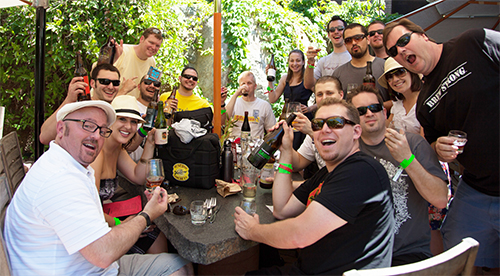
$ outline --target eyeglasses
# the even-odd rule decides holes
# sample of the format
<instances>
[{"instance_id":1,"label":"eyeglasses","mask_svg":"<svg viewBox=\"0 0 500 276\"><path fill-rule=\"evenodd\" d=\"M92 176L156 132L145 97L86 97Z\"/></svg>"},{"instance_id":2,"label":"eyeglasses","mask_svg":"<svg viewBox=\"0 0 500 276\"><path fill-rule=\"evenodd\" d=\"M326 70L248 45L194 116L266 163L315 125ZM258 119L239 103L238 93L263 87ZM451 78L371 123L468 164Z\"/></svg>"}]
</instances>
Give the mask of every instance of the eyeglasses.
<instances>
[{"instance_id":1,"label":"eyeglasses","mask_svg":"<svg viewBox=\"0 0 500 276\"><path fill-rule=\"evenodd\" d=\"M119 86L120 84L120 80L113 80L101 78L96 79L98 80L100 84L107 86L111 83L114 85L112 86Z\"/></svg>"},{"instance_id":2,"label":"eyeglasses","mask_svg":"<svg viewBox=\"0 0 500 276\"><path fill-rule=\"evenodd\" d=\"M344 38L344 43L347 44L351 44L353 40L357 43L364 39L367 36L363 34L357 34L359 35L355 35L347 38Z\"/></svg>"},{"instance_id":3,"label":"eyeglasses","mask_svg":"<svg viewBox=\"0 0 500 276\"><path fill-rule=\"evenodd\" d=\"M385 79L388 81L389 81L395 76L399 78L405 77L407 72L408 71L404 68L398 68L396 69L386 73L385 75Z\"/></svg>"},{"instance_id":4,"label":"eyeglasses","mask_svg":"<svg viewBox=\"0 0 500 276\"><path fill-rule=\"evenodd\" d=\"M66 121L81 122L82 124L82 129L83 129L88 132L93 133L98 129L99 129L99 133L102 137L107 138L111 136L112 130L106 127L99 126L96 124L92 122L86 120L80 119L64 119L63 122Z\"/></svg>"},{"instance_id":5,"label":"eyeglasses","mask_svg":"<svg viewBox=\"0 0 500 276\"><path fill-rule=\"evenodd\" d=\"M335 32L335 30L342 31L345 29L344 26L338 26L336 27L332 27L328 29L328 32Z\"/></svg>"},{"instance_id":6,"label":"eyeglasses","mask_svg":"<svg viewBox=\"0 0 500 276\"><path fill-rule=\"evenodd\" d=\"M192 79L194 81L198 81L198 77L190 75L184 74L181 76L187 79Z\"/></svg>"},{"instance_id":7,"label":"eyeglasses","mask_svg":"<svg viewBox=\"0 0 500 276\"><path fill-rule=\"evenodd\" d=\"M332 129L341 129L347 124L355 125L357 124L341 116L333 116L326 119L316 118L312 120L311 121L311 126L313 131L318 131L322 129L325 123L326 123L329 128Z\"/></svg>"},{"instance_id":8,"label":"eyeglasses","mask_svg":"<svg viewBox=\"0 0 500 276\"><path fill-rule=\"evenodd\" d=\"M397 46L399 47L403 47L407 45L410 42L411 36L414 32L409 32L411 33L406 33L399 38L394 46L393 46L387 50L386 49L386 53L391 57L393 57L397 56L398 53Z\"/></svg>"},{"instance_id":9,"label":"eyeglasses","mask_svg":"<svg viewBox=\"0 0 500 276\"><path fill-rule=\"evenodd\" d=\"M161 86L161 82L157 81L155 81L148 79L144 79L143 82L145 85L149 85L153 84L154 86L159 88Z\"/></svg>"},{"instance_id":10,"label":"eyeglasses","mask_svg":"<svg viewBox=\"0 0 500 276\"><path fill-rule=\"evenodd\" d=\"M160 34L162 38L165 38L165 35L163 34L162 33L159 29L154 28L150 30L152 31L151 32L155 34Z\"/></svg>"},{"instance_id":11,"label":"eyeglasses","mask_svg":"<svg viewBox=\"0 0 500 276\"><path fill-rule=\"evenodd\" d=\"M360 107L357 108L358 111L360 116L362 116L366 114L369 109L372 113L376 113L379 112L383 110L383 106L380 104L372 104L372 105Z\"/></svg>"},{"instance_id":12,"label":"eyeglasses","mask_svg":"<svg viewBox=\"0 0 500 276\"><path fill-rule=\"evenodd\" d=\"M384 34L383 33L383 29L381 29L377 30L368 32L368 34L370 37L375 36L376 33L380 35Z\"/></svg>"}]
</instances>

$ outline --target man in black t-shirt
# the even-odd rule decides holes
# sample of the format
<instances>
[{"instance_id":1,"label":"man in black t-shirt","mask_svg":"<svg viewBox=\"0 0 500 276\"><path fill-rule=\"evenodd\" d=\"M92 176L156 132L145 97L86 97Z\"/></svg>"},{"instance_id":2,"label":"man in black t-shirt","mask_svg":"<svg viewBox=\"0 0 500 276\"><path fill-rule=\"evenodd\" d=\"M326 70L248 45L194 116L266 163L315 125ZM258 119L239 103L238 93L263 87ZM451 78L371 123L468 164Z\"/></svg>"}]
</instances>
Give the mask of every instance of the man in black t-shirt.
<instances>
[{"instance_id":1,"label":"man in black t-shirt","mask_svg":"<svg viewBox=\"0 0 500 276\"><path fill-rule=\"evenodd\" d=\"M500 33L487 29L472 29L443 44L437 44L425 34L422 28L406 19L390 24L384 29L384 44L389 55L411 72L424 74L424 84L417 102L417 117L424 130L426 138L436 152L440 161L451 162L457 159L465 169L443 225L442 230L445 250L459 243L464 237L472 237L479 241L480 245L475 264L479 267L488 267L487 271L498 275L500 263L499 145L500 37ZM447 136L450 130L461 130L467 133L467 142L461 154L454 143L455 139Z\"/></svg>"},{"instance_id":2,"label":"man in black t-shirt","mask_svg":"<svg viewBox=\"0 0 500 276\"><path fill-rule=\"evenodd\" d=\"M236 207L235 218L235 229L242 238L259 242L281 249L302 248L296 263L283 267L275 267L248 273L258 275L271 275L284 274L293 275L304 274L309 275L318 274L339 275L350 269L364 269L390 266L393 243L394 215L389 180L384 168L374 159L359 151L358 140L361 134L358 112L353 106L340 99L328 98L321 102L312 123L315 144L326 165L310 179L293 191L291 173L293 130L283 121L285 131L280 156L280 166L274 182L273 195L274 216L282 221L270 224L259 224L259 215L249 216L240 207Z\"/></svg>"}]
</instances>

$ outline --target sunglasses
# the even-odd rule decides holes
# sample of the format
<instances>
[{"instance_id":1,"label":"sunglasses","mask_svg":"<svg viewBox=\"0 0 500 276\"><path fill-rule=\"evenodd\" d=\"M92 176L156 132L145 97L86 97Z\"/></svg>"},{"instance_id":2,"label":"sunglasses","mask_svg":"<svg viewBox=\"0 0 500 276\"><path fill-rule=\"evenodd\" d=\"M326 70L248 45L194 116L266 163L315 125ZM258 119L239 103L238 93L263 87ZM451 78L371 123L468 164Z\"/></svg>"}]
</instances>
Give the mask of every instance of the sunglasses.
<instances>
[{"instance_id":1,"label":"sunglasses","mask_svg":"<svg viewBox=\"0 0 500 276\"><path fill-rule=\"evenodd\" d=\"M335 32L335 30L342 31L345 29L344 26L338 26L336 27L332 27L328 29L328 32Z\"/></svg>"},{"instance_id":2,"label":"sunglasses","mask_svg":"<svg viewBox=\"0 0 500 276\"><path fill-rule=\"evenodd\" d=\"M350 44L354 41L353 40L357 43L364 39L367 36L363 34L357 34L359 35L355 35L347 38L344 38L344 43L346 44Z\"/></svg>"},{"instance_id":3,"label":"sunglasses","mask_svg":"<svg viewBox=\"0 0 500 276\"><path fill-rule=\"evenodd\" d=\"M187 79L192 79L194 81L198 81L198 77L190 75L184 74L181 76Z\"/></svg>"},{"instance_id":4,"label":"sunglasses","mask_svg":"<svg viewBox=\"0 0 500 276\"><path fill-rule=\"evenodd\" d=\"M355 125L357 124L341 116L333 116L326 119L316 118L312 120L311 121L311 126L313 131L318 131L322 129L326 121L327 126L331 129L341 129L347 124Z\"/></svg>"},{"instance_id":5,"label":"sunglasses","mask_svg":"<svg viewBox=\"0 0 500 276\"><path fill-rule=\"evenodd\" d=\"M143 82L145 85L149 85L153 84L154 86L159 88L161 86L161 82L157 81L155 81L148 79L144 79Z\"/></svg>"},{"instance_id":6,"label":"sunglasses","mask_svg":"<svg viewBox=\"0 0 500 276\"><path fill-rule=\"evenodd\" d=\"M150 31L155 34L160 34L162 38L165 38L165 35L161 33L162 32L158 29L155 29L155 28Z\"/></svg>"},{"instance_id":7,"label":"sunglasses","mask_svg":"<svg viewBox=\"0 0 500 276\"><path fill-rule=\"evenodd\" d=\"M358 111L360 116L362 116L366 114L369 109L372 113L376 113L379 112L383 110L383 106L380 104L372 104L372 105L360 107L357 108Z\"/></svg>"},{"instance_id":8,"label":"sunglasses","mask_svg":"<svg viewBox=\"0 0 500 276\"><path fill-rule=\"evenodd\" d=\"M99 81L100 84L107 86L111 83L114 85L112 86L119 86L120 84L120 80L113 80L101 78L98 78L97 81Z\"/></svg>"},{"instance_id":9,"label":"sunglasses","mask_svg":"<svg viewBox=\"0 0 500 276\"><path fill-rule=\"evenodd\" d=\"M410 42L411 36L414 32L409 32L411 33L406 33L401 36L397 41L396 44L387 50L386 49L386 53L391 57L393 57L397 56L398 52L397 47L403 47L407 45Z\"/></svg>"},{"instance_id":10,"label":"sunglasses","mask_svg":"<svg viewBox=\"0 0 500 276\"><path fill-rule=\"evenodd\" d=\"M389 81L395 76L399 78L405 77L406 76L407 70L404 68L398 68L396 69L391 71L385 74L385 78L388 82Z\"/></svg>"},{"instance_id":11,"label":"sunglasses","mask_svg":"<svg viewBox=\"0 0 500 276\"><path fill-rule=\"evenodd\" d=\"M381 29L377 30L368 32L368 34L370 37L375 36L376 33L380 35L384 34L383 33L383 29Z\"/></svg>"}]
</instances>

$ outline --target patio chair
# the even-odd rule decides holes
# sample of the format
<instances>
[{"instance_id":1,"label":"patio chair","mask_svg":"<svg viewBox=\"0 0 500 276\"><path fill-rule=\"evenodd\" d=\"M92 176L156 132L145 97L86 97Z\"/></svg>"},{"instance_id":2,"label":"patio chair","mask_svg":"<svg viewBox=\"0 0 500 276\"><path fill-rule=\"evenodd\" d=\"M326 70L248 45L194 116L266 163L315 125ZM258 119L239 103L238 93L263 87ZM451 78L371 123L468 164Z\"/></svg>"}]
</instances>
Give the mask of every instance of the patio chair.
<instances>
[{"instance_id":1,"label":"patio chair","mask_svg":"<svg viewBox=\"0 0 500 276\"><path fill-rule=\"evenodd\" d=\"M10 263L9 261L5 243L3 236L3 230L5 215L6 210L11 198L9 189L7 181L7 177L5 173L0 173L0 232L0 275L6 275L10 276Z\"/></svg>"},{"instance_id":2,"label":"patio chair","mask_svg":"<svg viewBox=\"0 0 500 276\"><path fill-rule=\"evenodd\" d=\"M24 167L21 152L20 146L17 133L14 131L0 139L0 159L3 164L4 169L10 189L10 196L12 197L25 175Z\"/></svg>"},{"instance_id":3,"label":"patio chair","mask_svg":"<svg viewBox=\"0 0 500 276\"><path fill-rule=\"evenodd\" d=\"M469 237L463 239L461 243L438 255L422 261L410 264L392 267L361 270L355 270L355 269L344 272L343 276L375 276L410 275L414 276L441 275L472 275L473 271L474 263L479 245L477 241Z\"/></svg>"}]
</instances>

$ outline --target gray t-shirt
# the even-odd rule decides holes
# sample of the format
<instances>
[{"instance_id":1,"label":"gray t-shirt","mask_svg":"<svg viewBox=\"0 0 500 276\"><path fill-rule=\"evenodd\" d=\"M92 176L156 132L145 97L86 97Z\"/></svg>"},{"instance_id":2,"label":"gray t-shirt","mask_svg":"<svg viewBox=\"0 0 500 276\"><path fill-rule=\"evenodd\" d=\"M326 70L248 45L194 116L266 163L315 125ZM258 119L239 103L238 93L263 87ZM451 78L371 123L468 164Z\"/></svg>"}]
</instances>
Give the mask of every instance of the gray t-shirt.
<instances>
[{"instance_id":1,"label":"gray t-shirt","mask_svg":"<svg viewBox=\"0 0 500 276\"><path fill-rule=\"evenodd\" d=\"M367 145L359 138L360 150L377 159L385 168L389 177L393 194L394 209L395 215L395 236L393 256L396 256L413 253L424 253L431 257L430 246L430 231L428 215L428 203L418 192L408 174L404 171L396 182L392 180L399 167L399 163L392 156L384 141L377 145L373 146ZM416 159L430 174L434 175L447 182L447 178L442 169L434 152L429 144L419 135L411 133L406 133L410 148Z\"/></svg>"},{"instance_id":2,"label":"gray t-shirt","mask_svg":"<svg viewBox=\"0 0 500 276\"><path fill-rule=\"evenodd\" d=\"M349 83L356 83L361 86L362 80L366 73L366 66L362 67L354 67L351 62L347 62L339 67L333 72L333 76L337 77L341 81L342 85L342 90L344 93L344 100L347 95L347 87ZM384 71L384 66L385 60L377 57L376 56L372 63L372 74L376 80L382 75ZM390 100L390 98L387 90L383 87L376 81L376 87L381 93L383 100L386 101Z\"/></svg>"},{"instance_id":3,"label":"gray t-shirt","mask_svg":"<svg viewBox=\"0 0 500 276\"><path fill-rule=\"evenodd\" d=\"M316 80L323 76L331 76L335 69L351 60L351 54L347 51L343 51L345 52L337 53L333 52L326 56L321 58L318 63L314 70L314 77Z\"/></svg>"}]
</instances>

